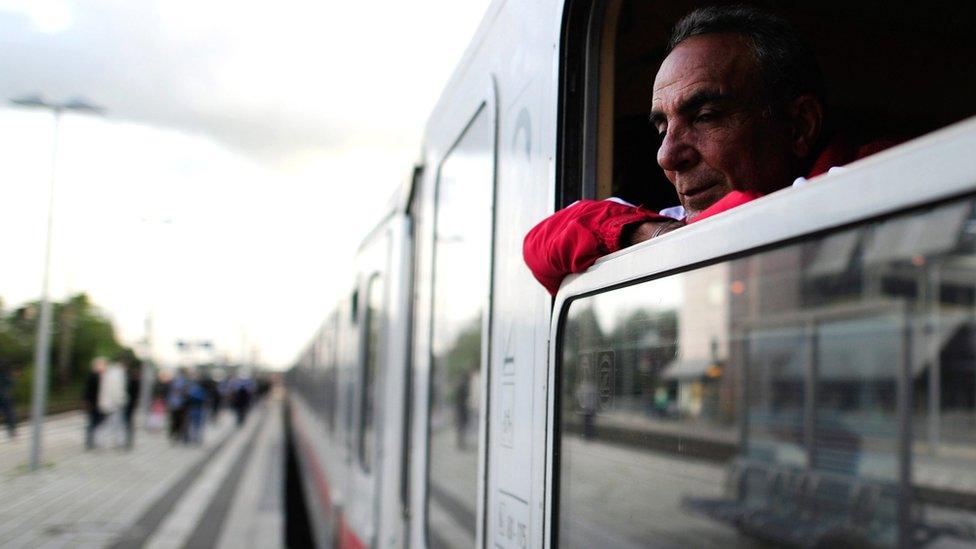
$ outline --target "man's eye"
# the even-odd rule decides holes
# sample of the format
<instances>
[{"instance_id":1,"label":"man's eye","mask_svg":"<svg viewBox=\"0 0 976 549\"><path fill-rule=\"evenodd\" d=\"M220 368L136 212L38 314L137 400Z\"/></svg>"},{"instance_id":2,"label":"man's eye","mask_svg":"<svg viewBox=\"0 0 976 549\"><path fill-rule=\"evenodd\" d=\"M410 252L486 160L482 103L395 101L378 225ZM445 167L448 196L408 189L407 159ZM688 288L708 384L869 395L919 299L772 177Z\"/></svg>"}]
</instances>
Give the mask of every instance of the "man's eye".
<instances>
[{"instance_id":1,"label":"man's eye","mask_svg":"<svg viewBox=\"0 0 976 549\"><path fill-rule=\"evenodd\" d=\"M718 118L718 114L712 111L706 111L698 114L695 118L694 122L706 123L714 121Z\"/></svg>"}]
</instances>

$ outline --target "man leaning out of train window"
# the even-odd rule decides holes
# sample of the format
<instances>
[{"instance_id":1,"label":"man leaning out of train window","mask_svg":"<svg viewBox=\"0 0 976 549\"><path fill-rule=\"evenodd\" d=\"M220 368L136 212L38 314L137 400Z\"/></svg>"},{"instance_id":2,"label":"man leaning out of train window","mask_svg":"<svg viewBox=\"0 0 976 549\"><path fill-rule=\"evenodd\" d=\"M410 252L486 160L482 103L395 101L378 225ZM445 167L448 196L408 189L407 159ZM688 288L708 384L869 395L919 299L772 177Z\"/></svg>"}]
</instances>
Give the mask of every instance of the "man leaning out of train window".
<instances>
[{"instance_id":1,"label":"man leaning out of train window","mask_svg":"<svg viewBox=\"0 0 976 549\"><path fill-rule=\"evenodd\" d=\"M857 147L838 136L827 138L823 130L825 111L823 76L811 48L785 20L749 6L728 6L697 9L684 17L674 27L666 56L654 80L650 120L662 139L656 160L676 190L681 204L656 213L616 198L579 201L542 221L527 234L523 247L524 259L538 281L554 296L565 275L585 271L601 256L714 215L881 150L893 143L880 141Z\"/></svg>"}]
</instances>

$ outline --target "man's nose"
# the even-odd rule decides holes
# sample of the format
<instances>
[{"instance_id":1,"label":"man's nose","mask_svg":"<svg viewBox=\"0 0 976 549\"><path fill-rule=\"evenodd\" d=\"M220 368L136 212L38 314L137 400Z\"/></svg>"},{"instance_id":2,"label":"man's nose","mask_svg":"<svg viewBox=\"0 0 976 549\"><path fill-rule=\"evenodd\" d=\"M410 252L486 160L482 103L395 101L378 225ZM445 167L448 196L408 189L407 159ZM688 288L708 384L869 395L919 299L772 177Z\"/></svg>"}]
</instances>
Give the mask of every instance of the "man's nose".
<instances>
[{"instance_id":1,"label":"man's nose","mask_svg":"<svg viewBox=\"0 0 976 549\"><path fill-rule=\"evenodd\" d=\"M680 172L690 168L696 164L700 158L698 152L693 145L689 142L687 132L675 129L675 131L668 131L665 135L657 154L657 163L666 171Z\"/></svg>"}]
</instances>

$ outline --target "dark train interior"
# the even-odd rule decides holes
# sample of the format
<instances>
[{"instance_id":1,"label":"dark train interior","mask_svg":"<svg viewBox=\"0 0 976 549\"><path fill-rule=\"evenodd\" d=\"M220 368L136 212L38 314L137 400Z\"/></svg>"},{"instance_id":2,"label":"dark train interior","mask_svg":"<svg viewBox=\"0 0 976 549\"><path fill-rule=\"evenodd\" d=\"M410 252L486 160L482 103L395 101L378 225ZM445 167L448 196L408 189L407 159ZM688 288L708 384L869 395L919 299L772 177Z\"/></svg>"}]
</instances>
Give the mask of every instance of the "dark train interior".
<instances>
[{"instance_id":1,"label":"dark train interior","mask_svg":"<svg viewBox=\"0 0 976 549\"><path fill-rule=\"evenodd\" d=\"M882 138L904 141L976 115L976 2L903 3L874 0L869 2L785 2L763 1L752 3L786 18L811 42L820 61L828 89L828 116L832 127L856 144ZM598 35L599 69L589 71L589 78L598 78L598 110L595 144L595 184L591 192L598 198L617 196L655 210L677 204L677 197L655 161L659 140L648 121L653 80L663 56L671 27L683 15L702 3L686 2L651 2L644 0L607 1Z\"/></svg>"}]
</instances>

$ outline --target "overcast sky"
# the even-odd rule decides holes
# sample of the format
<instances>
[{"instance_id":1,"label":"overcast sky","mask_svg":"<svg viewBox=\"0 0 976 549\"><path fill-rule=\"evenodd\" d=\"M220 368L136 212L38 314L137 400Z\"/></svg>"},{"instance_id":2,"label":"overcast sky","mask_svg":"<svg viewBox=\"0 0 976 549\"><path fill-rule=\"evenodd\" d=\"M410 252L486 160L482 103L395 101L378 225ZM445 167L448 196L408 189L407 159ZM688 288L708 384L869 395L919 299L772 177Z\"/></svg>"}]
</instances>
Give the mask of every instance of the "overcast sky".
<instances>
[{"instance_id":1,"label":"overcast sky","mask_svg":"<svg viewBox=\"0 0 976 549\"><path fill-rule=\"evenodd\" d=\"M289 364L348 282L348 263L360 238L378 219L390 193L406 178L419 153L423 124L487 8L488 0L449 0L349 2L279 0L273 3L187 0L133 1L0 0L0 98L0 228L3 263L0 292L6 308L39 297L54 118L46 111L10 107L6 100L38 93L55 102L79 96L105 108L105 117L66 114L62 120L57 182L52 298L83 290L112 317L125 343L134 345L143 335L144 318L152 312L154 349L158 359L176 361L175 339L214 340L220 351L235 360L244 348L259 347L263 361L280 366Z\"/></svg>"}]
</instances>

